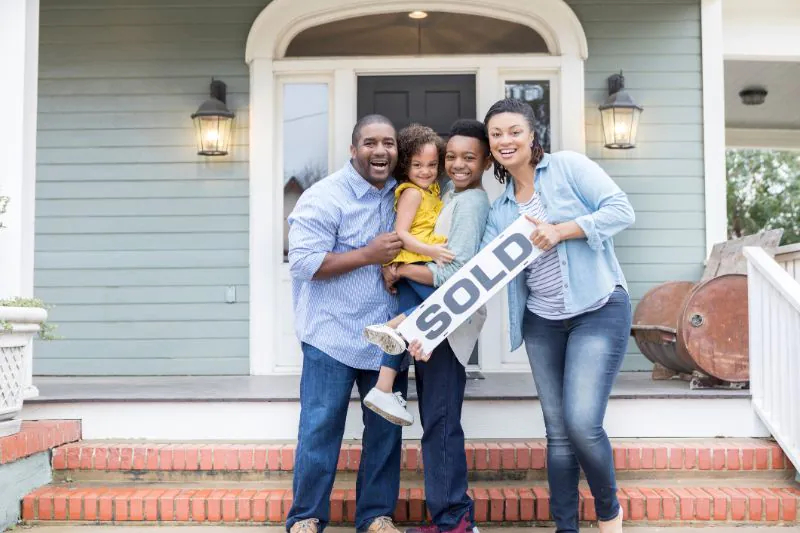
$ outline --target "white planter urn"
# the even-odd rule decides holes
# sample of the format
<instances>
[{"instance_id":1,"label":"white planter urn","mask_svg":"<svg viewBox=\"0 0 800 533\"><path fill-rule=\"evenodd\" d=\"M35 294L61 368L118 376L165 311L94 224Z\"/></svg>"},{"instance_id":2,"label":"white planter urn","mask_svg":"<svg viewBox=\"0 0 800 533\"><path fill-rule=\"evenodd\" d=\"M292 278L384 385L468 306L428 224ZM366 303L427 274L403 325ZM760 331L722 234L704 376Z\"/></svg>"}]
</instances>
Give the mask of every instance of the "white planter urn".
<instances>
[{"instance_id":1,"label":"white planter urn","mask_svg":"<svg viewBox=\"0 0 800 533\"><path fill-rule=\"evenodd\" d=\"M21 423L19 416L22 410L24 389L27 372L25 356L26 348L34 336L40 331L41 325L47 318L47 311L41 308L31 307L12 307L0 306L0 437L16 434L19 430Z\"/></svg>"}]
</instances>

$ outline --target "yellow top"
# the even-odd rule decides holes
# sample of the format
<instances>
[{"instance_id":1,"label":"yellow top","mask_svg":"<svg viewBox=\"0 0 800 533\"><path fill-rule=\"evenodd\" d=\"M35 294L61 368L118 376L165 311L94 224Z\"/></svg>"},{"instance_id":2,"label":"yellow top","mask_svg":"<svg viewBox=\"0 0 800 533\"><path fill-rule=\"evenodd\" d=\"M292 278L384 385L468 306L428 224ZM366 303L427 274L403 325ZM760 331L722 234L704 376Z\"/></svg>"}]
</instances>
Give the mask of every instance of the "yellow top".
<instances>
[{"instance_id":1,"label":"yellow top","mask_svg":"<svg viewBox=\"0 0 800 533\"><path fill-rule=\"evenodd\" d=\"M426 190L410 182L405 182L398 186L395 192L395 211L398 200L403 191L410 188L420 191L422 195L422 199L408 232L419 241L426 244L442 244L446 242L446 237L434 233L434 228L438 217L443 207L443 203L440 197L440 188L438 183L434 183ZM431 257L419 254L403 249L391 263L405 263L428 262L433 261Z\"/></svg>"}]
</instances>

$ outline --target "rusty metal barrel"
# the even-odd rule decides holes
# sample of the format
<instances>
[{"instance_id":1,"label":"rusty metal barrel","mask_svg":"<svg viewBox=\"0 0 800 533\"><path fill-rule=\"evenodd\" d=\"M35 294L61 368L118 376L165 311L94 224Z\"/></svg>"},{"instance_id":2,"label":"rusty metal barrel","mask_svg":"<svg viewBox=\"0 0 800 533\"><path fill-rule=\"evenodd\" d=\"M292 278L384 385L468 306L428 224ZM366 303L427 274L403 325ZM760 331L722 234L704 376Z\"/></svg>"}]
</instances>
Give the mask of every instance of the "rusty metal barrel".
<instances>
[{"instance_id":1,"label":"rusty metal barrel","mask_svg":"<svg viewBox=\"0 0 800 533\"><path fill-rule=\"evenodd\" d=\"M676 372L689 374L697 370L726 382L741 382L749 380L747 276L739 274L726 274L695 284L688 282L668 282L657 286L646 293L637 307L633 318L632 333L641 352L649 360Z\"/></svg>"},{"instance_id":2,"label":"rusty metal barrel","mask_svg":"<svg viewBox=\"0 0 800 533\"><path fill-rule=\"evenodd\" d=\"M693 361L699 370L706 374L728 382L744 382L749 380L749 330L747 276L740 274L727 274L710 279L699 284L694 288L685 301L677 327L677 350L681 359Z\"/></svg>"},{"instance_id":3,"label":"rusty metal barrel","mask_svg":"<svg viewBox=\"0 0 800 533\"><path fill-rule=\"evenodd\" d=\"M649 290L643 297L637 306L633 316L632 334L639 349L647 359L676 372L690 374L695 368L692 359L683 360L684 353L679 354L676 349L677 333L677 327L684 301L696 284L685 281L671 281L659 285Z\"/></svg>"}]
</instances>

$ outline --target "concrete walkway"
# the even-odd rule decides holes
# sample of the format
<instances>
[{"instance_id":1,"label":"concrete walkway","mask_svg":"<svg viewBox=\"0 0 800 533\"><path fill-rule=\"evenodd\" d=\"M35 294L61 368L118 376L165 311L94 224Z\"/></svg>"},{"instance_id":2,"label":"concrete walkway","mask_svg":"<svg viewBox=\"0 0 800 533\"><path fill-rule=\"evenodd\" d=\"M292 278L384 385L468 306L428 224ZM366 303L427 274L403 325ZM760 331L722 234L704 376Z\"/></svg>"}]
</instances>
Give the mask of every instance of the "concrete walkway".
<instances>
[{"instance_id":1,"label":"concrete walkway","mask_svg":"<svg viewBox=\"0 0 800 533\"><path fill-rule=\"evenodd\" d=\"M120 533L152 533L154 528L169 528L176 529L175 533L242 533L246 530L261 533L285 533L284 529L280 527L238 526L134 526L122 525L118 526L42 525L37 525L32 527L20 528L14 531L29 530L40 530L32 533L108 533L114 530L120 530ZM697 533L702 529L709 529L714 533L800 533L800 526L766 526L762 527L742 526L700 526L696 527L624 527L624 533ZM552 533L553 528L480 528L480 533ZM324 533L354 533L354 529L332 527L326 529ZM584 531L597 531L596 528L584 528Z\"/></svg>"}]
</instances>

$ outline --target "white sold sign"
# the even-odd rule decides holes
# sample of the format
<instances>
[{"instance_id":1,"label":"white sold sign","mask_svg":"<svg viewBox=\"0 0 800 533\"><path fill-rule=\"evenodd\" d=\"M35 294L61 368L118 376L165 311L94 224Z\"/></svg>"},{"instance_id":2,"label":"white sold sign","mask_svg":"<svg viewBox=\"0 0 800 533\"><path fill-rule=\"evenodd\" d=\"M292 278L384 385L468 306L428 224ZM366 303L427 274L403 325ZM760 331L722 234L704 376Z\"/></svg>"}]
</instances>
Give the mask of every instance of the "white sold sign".
<instances>
[{"instance_id":1,"label":"white sold sign","mask_svg":"<svg viewBox=\"0 0 800 533\"><path fill-rule=\"evenodd\" d=\"M419 306L396 330L408 341L419 340L425 353L429 353L460 325L542 253L530 240L530 235L536 227L522 215L460 269Z\"/></svg>"}]
</instances>

